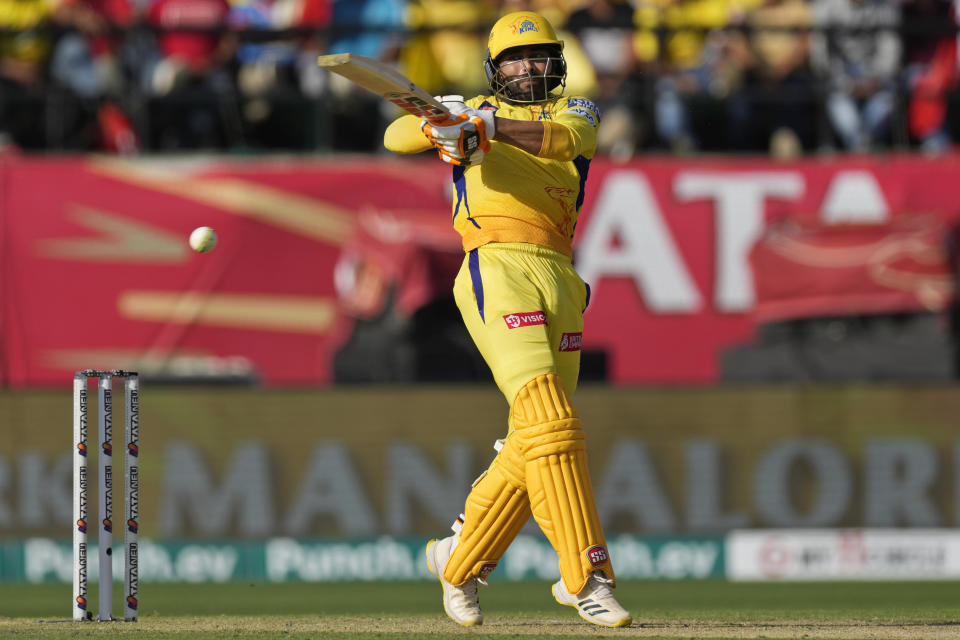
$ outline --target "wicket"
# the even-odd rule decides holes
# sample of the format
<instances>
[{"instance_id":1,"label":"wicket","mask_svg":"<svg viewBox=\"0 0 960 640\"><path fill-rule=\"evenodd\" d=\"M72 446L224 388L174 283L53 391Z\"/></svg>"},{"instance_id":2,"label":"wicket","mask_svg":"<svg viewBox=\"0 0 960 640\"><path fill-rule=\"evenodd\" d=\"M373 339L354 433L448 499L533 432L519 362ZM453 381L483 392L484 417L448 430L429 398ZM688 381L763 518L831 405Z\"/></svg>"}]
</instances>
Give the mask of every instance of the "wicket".
<instances>
[{"instance_id":1,"label":"wicket","mask_svg":"<svg viewBox=\"0 0 960 640\"><path fill-rule=\"evenodd\" d=\"M136 621L138 616L139 451L139 378L137 372L118 370L101 370L85 369L74 374L73 445L73 621L93 620L92 611L88 610L87 572L88 562L88 480L87 465L88 443L88 409L87 388L90 377L98 380L99 450L98 550L99 554L98 598L98 621L112 621L113 570L112 565L113 525L113 449L112 382L115 377L124 379L125 395L125 455L126 483L124 589L124 621Z\"/></svg>"}]
</instances>

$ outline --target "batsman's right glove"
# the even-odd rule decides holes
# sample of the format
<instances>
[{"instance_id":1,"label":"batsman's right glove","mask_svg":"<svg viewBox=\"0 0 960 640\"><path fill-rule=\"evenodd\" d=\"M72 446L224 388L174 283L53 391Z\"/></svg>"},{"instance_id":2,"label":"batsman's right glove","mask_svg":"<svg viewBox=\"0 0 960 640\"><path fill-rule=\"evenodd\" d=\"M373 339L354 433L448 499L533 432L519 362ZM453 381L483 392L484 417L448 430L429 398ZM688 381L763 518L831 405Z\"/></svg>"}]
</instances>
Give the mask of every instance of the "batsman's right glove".
<instances>
[{"instance_id":1,"label":"batsman's right glove","mask_svg":"<svg viewBox=\"0 0 960 640\"><path fill-rule=\"evenodd\" d=\"M446 104L450 111L450 115L442 120L422 120L421 130L433 146L438 149L438 154L443 161L456 165L465 165L479 164L490 147L490 139L496 134L493 110L477 110L466 106L462 101L462 96L439 96L437 99Z\"/></svg>"}]
</instances>

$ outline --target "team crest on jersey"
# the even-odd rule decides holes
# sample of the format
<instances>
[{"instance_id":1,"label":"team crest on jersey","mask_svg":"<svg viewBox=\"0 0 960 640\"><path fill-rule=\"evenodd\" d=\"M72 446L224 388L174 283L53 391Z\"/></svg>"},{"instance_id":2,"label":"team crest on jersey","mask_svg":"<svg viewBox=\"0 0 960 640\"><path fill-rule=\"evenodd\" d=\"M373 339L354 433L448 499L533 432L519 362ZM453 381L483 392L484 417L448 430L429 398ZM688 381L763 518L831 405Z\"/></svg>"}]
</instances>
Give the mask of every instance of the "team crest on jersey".
<instances>
[{"instance_id":1,"label":"team crest on jersey","mask_svg":"<svg viewBox=\"0 0 960 640\"><path fill-rule=\"evenodd\" d=\"M517 34L520 34L528 32L539 32L537 25L532 21L528 19L523 19L520 23L515 26L515 30Z\"/></svg>"}]
</instances>

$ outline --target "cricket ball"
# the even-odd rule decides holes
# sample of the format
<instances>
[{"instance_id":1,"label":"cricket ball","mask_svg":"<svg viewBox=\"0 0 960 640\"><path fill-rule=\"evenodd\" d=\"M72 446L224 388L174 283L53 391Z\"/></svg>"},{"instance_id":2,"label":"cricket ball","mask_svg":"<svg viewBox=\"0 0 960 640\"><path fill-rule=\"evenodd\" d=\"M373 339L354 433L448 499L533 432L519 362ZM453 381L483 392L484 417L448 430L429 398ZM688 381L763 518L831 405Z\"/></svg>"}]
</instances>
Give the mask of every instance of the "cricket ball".
<instances>
[{"instance_id":1,"label":"cricket ball","mask_svg":"<svg viewBox=\"0 0 960 640\"><path fill-rule=\"evenodd\" d=\"M192 231L189 238L189 245L195 251L201 253L205 253L213 250L217 243L217 234L211 227L205 226L201 226Z\"/></svg>"}]
</instances>

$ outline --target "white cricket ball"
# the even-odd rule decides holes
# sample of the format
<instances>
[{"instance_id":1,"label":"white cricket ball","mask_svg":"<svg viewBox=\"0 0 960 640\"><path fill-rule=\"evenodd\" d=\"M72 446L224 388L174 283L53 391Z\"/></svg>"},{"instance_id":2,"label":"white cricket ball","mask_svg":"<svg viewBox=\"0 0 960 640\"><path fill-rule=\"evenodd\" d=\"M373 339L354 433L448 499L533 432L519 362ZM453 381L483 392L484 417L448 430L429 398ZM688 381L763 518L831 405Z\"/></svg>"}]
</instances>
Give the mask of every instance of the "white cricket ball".
<instances>
[{"instance_id":1,"label":"white cricket ball","mask_svg":"<svg viewBox=\"0 0 960 640\"><path fill-rule=\"evenodd\" d=\"M213 228L205 226L201 226L193 230L189 238L189 244L192 249L200 253L205 253L214 249L217 243L217 235Z\"/></svg>"}]
</instances>

